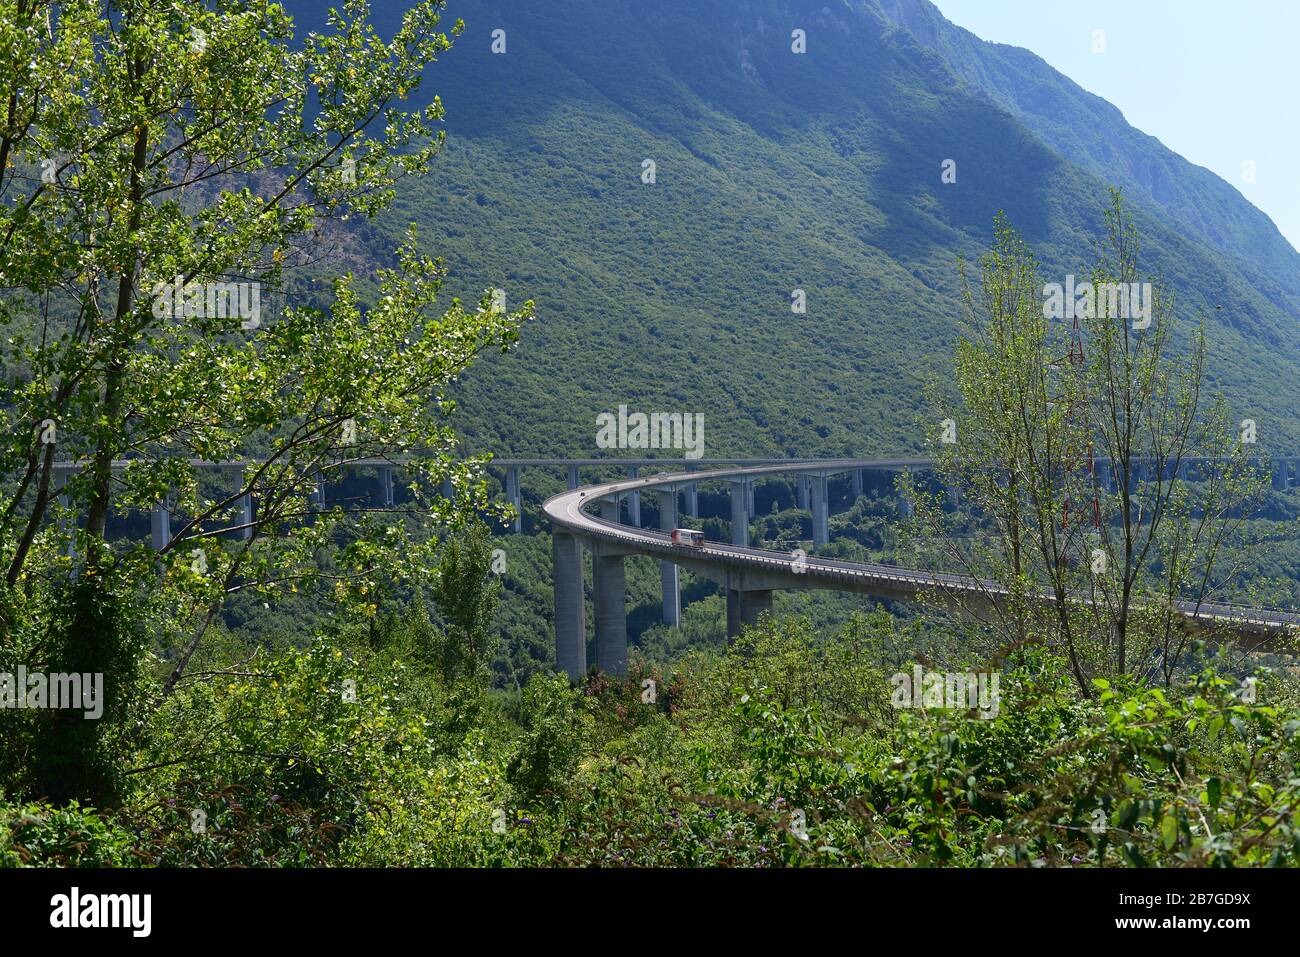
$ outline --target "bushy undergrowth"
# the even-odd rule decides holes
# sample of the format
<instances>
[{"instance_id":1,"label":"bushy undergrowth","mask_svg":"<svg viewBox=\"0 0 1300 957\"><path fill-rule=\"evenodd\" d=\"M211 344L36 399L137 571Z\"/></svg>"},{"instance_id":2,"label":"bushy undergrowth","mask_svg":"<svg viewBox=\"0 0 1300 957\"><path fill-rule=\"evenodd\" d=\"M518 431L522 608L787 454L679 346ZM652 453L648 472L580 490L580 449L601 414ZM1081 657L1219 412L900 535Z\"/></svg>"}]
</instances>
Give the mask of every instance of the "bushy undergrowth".
<instances>
[{"instance_id":1,"label":"bushy undergrowth","mask_svg":"<svg viewBox=\"0 0 1300 957\"><path fill-rule=\"evenodd\" d=\"M821 641L800 618L762 624L720 654L688 655L670 672L636 659L625 681L593 675L575 689L561 677L536 675L519 696L491 696L478 686L446 679L427 657L427 621L417 613L378 629L326 637L257 671L188 683L153 716L122 807L107 811L33 803L0 803L0 861L8 865L535 866L1029 865L1291 865L1300 859L1295 809L1300 800L1300 711L1288 676L1264 676L1248 695L1239 680L1207 668L1172 688L1113 687L1099 681L1093 700L1081 700L1055 656L1039 648L1004 666L997 717L983 720L970 711L892 708L884 616L859 619L839 637Z\"/></svg>"}]
</instances>

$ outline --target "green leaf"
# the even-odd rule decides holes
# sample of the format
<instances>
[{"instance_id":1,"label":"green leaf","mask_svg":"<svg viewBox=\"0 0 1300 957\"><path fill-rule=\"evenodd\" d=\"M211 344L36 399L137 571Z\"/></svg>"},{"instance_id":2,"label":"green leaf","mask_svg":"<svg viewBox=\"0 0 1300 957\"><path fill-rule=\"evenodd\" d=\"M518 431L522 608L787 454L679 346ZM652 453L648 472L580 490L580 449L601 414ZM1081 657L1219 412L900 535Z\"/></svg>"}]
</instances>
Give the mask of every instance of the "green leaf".
<instances>
[{"instance_id":1,"label":"green leaf","mask_svg":"<svg viewBox=\"0 0 1300 957\"><path fill-rule=\"evenodd\" d=\"M1211 742L1215 741L1221 731L1224 724L1224 720L1222 715L1216 715L1210 722L1208 728L1208 737Z\"/></svg>"},{"instance_id":2,"label":"green leaf","mask_svg":"<svg viewBox=\"0 0 1300 957\"><path fill-rule=\"evenodd\" d=\"M1161 831L1162 841L1166 849L1170 849L1177 843L1178 837L1178 821L1175 814L1171 813L1165 815L1161 824Z\"/></svg>"}]
</instances>

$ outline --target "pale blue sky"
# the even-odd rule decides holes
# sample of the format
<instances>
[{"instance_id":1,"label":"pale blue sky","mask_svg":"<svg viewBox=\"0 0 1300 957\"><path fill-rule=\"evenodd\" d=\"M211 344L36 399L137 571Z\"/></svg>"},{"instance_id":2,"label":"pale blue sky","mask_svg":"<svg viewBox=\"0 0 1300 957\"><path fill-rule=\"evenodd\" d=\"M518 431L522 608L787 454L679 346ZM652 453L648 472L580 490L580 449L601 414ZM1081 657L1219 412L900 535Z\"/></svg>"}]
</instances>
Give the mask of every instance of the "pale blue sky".
<instances>
[{"instance_id":1,"label":"pale blue sky","mask_svg":"<svg viewBox=\"0 0 1300 957\"><path fill-rule=\"evenodd\" d=\"M1268 215L1293 245L1300 250L1300 102L1300 50L1300 3L1295 0L932 0L949 20L984 39L1028 48L1084 88L1118 106L1130 124L1155 137L1188 160L1215 172ZM1094 29L1105 30L1106 53L1092 53ZM1255 161L1255 183L1243 180L1243 161Z\"/></svg>"}]
</instances>

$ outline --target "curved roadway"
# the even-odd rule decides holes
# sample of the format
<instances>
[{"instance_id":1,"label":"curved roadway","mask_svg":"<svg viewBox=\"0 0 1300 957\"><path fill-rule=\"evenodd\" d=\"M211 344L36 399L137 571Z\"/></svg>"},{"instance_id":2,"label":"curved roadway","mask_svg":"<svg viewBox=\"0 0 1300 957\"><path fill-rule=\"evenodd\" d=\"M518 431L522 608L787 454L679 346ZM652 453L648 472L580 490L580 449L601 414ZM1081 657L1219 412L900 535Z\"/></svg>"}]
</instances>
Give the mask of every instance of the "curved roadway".
<instances>
[{"instance_id":1,"label":"curved roadway","mask_svg":"<svg viewBox=\"0 0 1300 957\"><path fill-rule=\"evenodd\" d=\"M731 575L742 574L754 587L815 588L863 593L902 600L928 592L953 603L990 605L1007 592L999 583L958 575L924 571L889 565L814 557L792 558L790 553L712 542L700 547L673 544L667 532L626 525L589 514L585 509L593 503L628 492L675 491L678 487L705 482L804 472L830 474L856 469L896 470L931 465L927 459L849 460L845 459L689 472L667 473L578 488L551 497L542 506L550 523L587 542L597 542L626 554L640 554L668 560L726 585ZM1300 613L1227 604L1179 602L1177 608L1190 622L1204 627L1217 626L1244 635L1275 637L1300 626Z\"/></svg>"}]
</instances>

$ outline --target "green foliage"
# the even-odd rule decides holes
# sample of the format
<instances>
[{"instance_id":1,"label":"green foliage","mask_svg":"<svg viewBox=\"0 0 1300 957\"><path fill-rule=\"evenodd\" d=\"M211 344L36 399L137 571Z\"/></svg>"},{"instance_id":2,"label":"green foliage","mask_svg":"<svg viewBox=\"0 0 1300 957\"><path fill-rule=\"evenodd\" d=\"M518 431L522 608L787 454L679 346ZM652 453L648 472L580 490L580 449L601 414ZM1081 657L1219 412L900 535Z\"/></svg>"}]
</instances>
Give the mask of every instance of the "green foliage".
<instances>
[{"instance_id":1,"label":"green foliage","mask_svg":"<svg viewBox=\"0 0 1300 957\"><path fill-rule=\"evenodd\" d=\"M968 632L874 613L846 618L851 599L783 595L799 616L771 619L724 645L722 598L687 574L692 601L678 630L633 621L643 646L626 681L590 674L577 689L551 671L546 535L513 536L500 577L477 512L498 519L479 461L456 466L455 396L477 447L499 452L589 452L595 412L673 399L708 412L710 451L810 455L915 448L914 400L964 324L948 258L977 249L989 216L1004 206L1043 249L1043 264L1069 271L1083 226L1106 222L1098 184L948 71L981 74L970 50L918 66L914 40L864 4L791 75L789 54L742 26L743 57L717 41L708 10L666 0L674 16L646 19L630 0L517 9L508 59L474 46L442 81L464 120L436 191L418 182L440 143L441 100L399 110L461 29L439 32L440 2L375 11L389 42L355 0L300 42L278 4L144 2L121 7L83 0L59 5L60 30L40 30L48 4L9 5L0 21L0 87L21 94L0 130L0 187L25 201L4 205L0 236L7 336L0 515L0 663L106 672L109 695L102 724L40 714L1 715L0 864L26 866L1002 866L1247 866L1300 864L1297 688L1285 670L1242 692L1247 665L1165 655L1161 690L1124 672L1080 685L1078 662L1030 645L983 665ZM1217 253L1143 211L1154 258L1186 301L1220 294L1240 323L1209 313L1222 348L1205 362L1285 426L1295 397L1257 385L1293 374L1291 302L1242 280L1231 248L1260 233L1243 228ZM253 337L228 317L155 315L152 282L254 276L287 304ZM927 669L1000 668L996 716L892 706L888 678L925 653ZM837 520L832 554L859 557L895 551L893 498L863 498ZM400 463L399 505L375 507L352 487L324 509L309 494L363 457ZM106 535L108 521L172 493L177 532L159 555ZM554 320L531 328L527 358L472 359L514 345L531 304L509 314L481 291L486 284L536 291ZM64 490L85 526L54 503L53 446L36 441L46 417L58 423L58 455L91 462ZM395 267L339 278L305 262L329 242L362 268L397 254ZM749 530L784 546L806 540L808 513L792 509ZM962 158L960 191L939 184L935 145L955 138L981 147ZM659 589L656 561L628 561L630 604L650 608ZM247 457L234 488L195 471L192 458ZM973 396L1001 395L969 350L957 360ZM456 271L420 253L411 217L444 241ZM1177 584L1205 557L1189 551L1153 568ZM252 534L243 538L234 504L246 492L258 501ZM787 295L798 281L810 288L810 313L792 318ZM66 156L58 184L38 183L37 163ZM645 155L660 163L655 188L635 176ZM1295 518L1288 496L1272 496L1270 517ZM947 509L964 536L975 528L970 511ZM547 27L555 17L589 25L582 34ZM725 539L727 515L696 523ZM1034 288L1021 282L1021 314L1032 315ZM1017 355L1041 377L1042 349ZM925 320L894 322L901 301ZM99 794L94 811L65 798ZM449 476L456 501L432 494Z\"/></svg>"},{"instance_id":2,"label":"green foliage","mask_svg":"<svg viewBox=\"0 0 1300 957\"><path fill-rule=\"evenodd\" d=\"M40 803L13 804L0 800L0 867L123 867L136 863L134 835L116 822L90 808L84 808L74 801L62 806Z\"/></svg>"},{"instance_id":3,"label":"green foliage","mask_svg":"<svg viewBox=\"0 0 1300 957\"><path fill-rule=\"evenodd\" d=\"M0 785L15 793L26 793L60 804L80 795L95 794L111 804L120 796L122 763L131 752L130 734L148 699L151 683L142 677L140 663L148 638L135 595L117 593L102 579L87 577L42 591L15 610L5 642L0 643L0 672L14 676L20 664L30 673L79 675L83 682L102 676L94 705L99 714L88 719L85 696L70 709L6 710L0 714L0 748L7 758L0 766Z\"/></svg>"},{"instance_id":4,"label":"green foliage","mask_svg":"<svg viewBox=\"0 0 1300 957\"><path fill-rule=\"evenodd\" d=\"M496 636L491 631L498 601L499 583L493 576L493 544L486 528L481 522L475 522L464 535L453 538L445 544L432 589L433 596L446 623L440 638L429 650L443 680L450 684L463 681L478 685L486 681L490 662L495 652Z\"/></svg>"},{"instance_id":5,"label":"green foliage","mask_svg":"<svg viewBox=\"0 0 1300 957\"><path fill-rule=\"evenodd\" d=\"M625 682L594 676L574 690L562 676L536 675L513 703L488 699L469 728L458 727L452 691L419 654L420 615L396 618L283 653L253 673L186 680L155 716L125 805L107 815L51 805L0 806L11 833L7 863L492 866L1243 866L1300 864L1295 813L1300 801L1300 691L1288 673L1264 674L1248 695L1239 680L1208 669L1172 689L1099 684L1091 701L1077 695L1065 660L1039 648L1002 672L997 714L987 721L960 710L892 708L887 676L897 653L891 620L879 612L821 641L798 619L768 622L720 655L694 653L673 670L637 661ZM926 667L964 668L957 660Z\"/></svg>"},{"instance_id":6,"label":"green foliage","mask_svg":"<svg viewBox=\"0 0 1300 957\"><path fill-rule=\"evenodd\" d=\"M507 776L513 787L527 800L557 793L569 779L582 754L586 736L590 733L589 720L582 709L580 696L571 690L564 675L534 675L523 690L522 709L524 732L518 748L508 765Z\"/></svg>"},{"instance_id":7,"label":"green foliage","mask_svg":"<svg viewBox=\"0 0 1300 957\"><path fill-rule=\"evenodd\" d=\"M138 804L146 809L141 822L154 863L296 865L339 863L451 863L457 829L473 822L488 830L493 806L502 805L507 792L503 769L485 754L484 738L494 733L494 720L482 716L472 734L447 735L449 720L464 720L439 679L420 672L421 660L399 654L399 639L381 641L383 653L372 652L367 637L359 633L316 642L306 650L289 650L259 674L187 684L159 712L150 756L144 758ZM195 834L191 825L195 810L204 814L205 829Z\"/></svg>"},{"instance_id":8,"label":"green foliage","mask_svg":"<svg viewBox=\"0 0 1300 957\"><path fill-rule=\"evenodd\" d=\"M115 800L120 785L103 738L126 721L150 649L168 662L159 696L170 695L237 595L270 601L310 591L319 626L328 603L362 618L430 577L438 547L480 512L492 514L479 462L459 455L449 387L481 351L512 347L532 304L506 311L489 293L444 301L447 266L421 252L414 225L355 281L351 272L312 275L316 292L302 296L285 277L314 258L313 246L352 217L372 218L393 203L397 180L422 176L442 144L440 101L409 104L425 73L463 28L441 31L441 0L410 4L389 38L380 38L364 0L343 2L322 29L299 36L281 4L76 0L70 3L5 3L0 18L0 95L14 106L0 132L0 270L8 293L0 305L6 389L0 412L0 659L30 652L50 668L65 662L103 671L112 709L102 726L53 717L26 741L22 794ZM462 562L448 566L455 669L472 679L482 670L491 605L454 580L476 571ZM401 502L326 501L325 486L361 459L392 464ZM109 536L108 525L167 502L171 536L151 549L142 536ZM238 462L233 479L196 466L204 462ZM433 493L446 479L456 496Z\"/></svg>"},{"instance_id":9,"label":"green foliage","mask_svg":"<svg viewBox=\"0 0 1300 957\"><path fill-rule=\"evenodd\" d=\"M1175 318L1166 290L1138 272L1139 236L1118 192L1112 192L1096 263L1085 286L1095 305L1079 299L1077 322L1048 318L1038 260L1024 239L1001 214L995 222L993 246L981 260L979 286L965 292L973 332L958 343L954 377L934 385L931 436L938 476L963 507L946 509L939 494L909 487L916 515L908 526L922 561L1006 586L1004 598L969 593L955 598L969 618L994 621L992 631L1003 649L1042 641L1064 649L1081 694L1092 694L1092 677L1124 674L1170 683L1193 645L1177 601L1198 605L1222 600L1219 584L1237 579L1250 543L1242 534L1261 494L1261 479L1222 396L1209 395L1204 327L1193 336L1184 353L1174 354ZM1106 302L1102 289L1135 289L1146 288L1142 317L1132 302Z\"/></svg>"},{"instance_id":10,"label":"green foliage","mask_svg":"<svg viewBox=\"0 0 1300 957\"><path fill-rule=\"evenodd\" d=\"M928 377L948 373L953 341L965 331L954 261L978 258L994 213L1004 209L1041 254L1047 279L1075 272L1103 221L1105 188L1120 181L1143 228L1151 267L1166 277L1182 312L1208 315L1211 375L1280 442L1300 438L1294 398L1271 384L1295 380L1299 258L1263 215L1223 182L1130 127L1118 112L1023 51L980 42L942 20L915 32L888 11L926 5L867 2L834 6L842 28L819 30L807 56L791 56L788 34L769 25L797 22L807 9L791 0L770 0L737 21L723 4L655 0L649 16L640 0L560 0L543 6L503 0L457 0L450 8L471 31L434 68L451 148L436 161L437 178L397 186L401 218L378 218L356 237L367 256L392 246L407 219L419 220L458 268L456 292L474 296L484 283L526 288L548 320L529 328L523 351L487 358L458 383L466 432L477 448L503 455L592 455L596 414L618 408L702 410L709 454L802 456L918 452L923 443L914 418ZM509 23L509 53L492 55L486 30ZM323 0L297 0L300 23L320 17ZM958 182L942 184L940 164L949 155L959 160ZM640 183L640 162L657 162L657 184ZM808 313L792 314L790 292L807 291ZM395 27L401 4L375 14Z\"/></svg>"}]
</instances>

